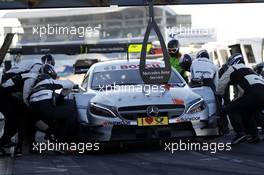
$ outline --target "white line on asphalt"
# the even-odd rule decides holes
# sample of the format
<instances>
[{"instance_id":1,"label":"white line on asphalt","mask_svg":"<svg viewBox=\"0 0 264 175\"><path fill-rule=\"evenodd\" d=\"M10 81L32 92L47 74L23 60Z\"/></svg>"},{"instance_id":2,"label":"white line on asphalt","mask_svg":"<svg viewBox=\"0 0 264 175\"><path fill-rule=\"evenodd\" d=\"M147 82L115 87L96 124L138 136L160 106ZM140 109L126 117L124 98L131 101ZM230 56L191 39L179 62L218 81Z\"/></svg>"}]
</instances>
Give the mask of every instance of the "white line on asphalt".
<instances>
[{"instance_id":1,"label":"white line on asphalt","mask_svg":"<svg viewBox=\"0 0 264 175\"><path fill-rule=\"evenodd\" d=\"M59 172L57 173L62 172L67 172L68 170L63 168L49 167L38 167L36 168L41 170L37 170L33 172L36 173L46 173L46 174L50 173L54 173Z\"/></svg>"}]
</instances>

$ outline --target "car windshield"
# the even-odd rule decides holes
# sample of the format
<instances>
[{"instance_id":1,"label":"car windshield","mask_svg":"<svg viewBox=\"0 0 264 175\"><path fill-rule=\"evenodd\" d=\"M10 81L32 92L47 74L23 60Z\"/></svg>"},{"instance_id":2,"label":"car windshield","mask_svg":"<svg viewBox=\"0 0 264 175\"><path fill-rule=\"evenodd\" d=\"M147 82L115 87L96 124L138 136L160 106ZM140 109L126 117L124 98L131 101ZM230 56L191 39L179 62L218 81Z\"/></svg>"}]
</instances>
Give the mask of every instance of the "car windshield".
<instances>
[{"instance_id":1,"label":"car windshield","mask_svg":"<svg viewBox=\"0 0 264 175\"><path fill-rule=\"evenodd\" d=\"M144 84L144 82L143 82L138 69L135 69L131 70L120 70L110 71L96 72L93 74L91 88L95 90L99 88L100 87L104 87L118 85L133 85ZM169 84L185 84L179 77L176 73L172 71L170 79Z\"/></svg>"}]
</instances>

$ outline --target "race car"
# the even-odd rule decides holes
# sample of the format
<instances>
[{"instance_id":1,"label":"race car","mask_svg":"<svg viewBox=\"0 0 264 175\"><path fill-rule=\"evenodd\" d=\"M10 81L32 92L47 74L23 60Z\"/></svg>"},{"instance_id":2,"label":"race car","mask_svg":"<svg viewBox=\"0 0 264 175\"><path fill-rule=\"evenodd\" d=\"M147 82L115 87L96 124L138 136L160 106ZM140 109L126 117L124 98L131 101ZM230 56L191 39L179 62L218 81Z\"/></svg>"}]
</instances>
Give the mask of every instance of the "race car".
<instances>
[{"instance_id":1,"label":"race car","mask_svg":"<svg viewBox=\"0 0 264 175\"><path fill-rule=\"evenodd\" d=\"M139 60L120 60L116 61L111 61L96 63L91 67L85 76L81 85L81 92L71 94L70 98L75 100L79 116L83 140L84 139L99 141L121 141L155 139L167 139L183 137L212 136L219 136L218 118L215 112L215 100L214 95L210 89L202 87L190 88L177 71L173 69L168 84L161 85L147 84L143 83L139 71ZM148 68L164 67L163 61L149 60L145 63Z\"/></svg>"}]
</instances>

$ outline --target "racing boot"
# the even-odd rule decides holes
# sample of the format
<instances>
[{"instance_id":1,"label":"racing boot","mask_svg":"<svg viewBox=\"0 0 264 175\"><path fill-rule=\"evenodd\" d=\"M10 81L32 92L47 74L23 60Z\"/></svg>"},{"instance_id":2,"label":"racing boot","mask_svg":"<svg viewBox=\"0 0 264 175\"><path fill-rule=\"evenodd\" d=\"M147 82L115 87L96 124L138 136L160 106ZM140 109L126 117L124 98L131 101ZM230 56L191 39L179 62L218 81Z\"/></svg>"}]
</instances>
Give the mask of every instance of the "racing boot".
<instances>
[{"instance_id":1,"label":"racing boot","mask_svg":"<svg viewBox=\"0 0 264 175\"><path fill-rule=\"evenodd\" d=\"M23 143L21 142L19 142L15 148L14 151L14 157L19 157L23 156L22 147L23 149Z\"/></svg>"},{"instance_id":2,"label":"racing boot","mask_svg":"<svg viewBox=\"0 0 264 175\"><path fill-rule=\"evenodd\" d=\"M56 135L54 135L50 133L46 133L46 135L44 137L45 140L49 140L51 142L57 142L57 140L55 136Z\"/></svg>"},{"instance_id":3,"label":"racing boot","mask_svg":"<svg viewBox=\"0 0 264 175\"><path fill-rule=\"evenodd\" d=\"M16 144L11 141L1 140L0 141L0 156L10 156L12 151L11 152L11 148L15 146Z\"/></svg>"},{"instance_id":4,"label":"racing boot","mask_svg":"<svg viewBox=\"0 0 264 175\"><path fill-rule=\"evenodd\" d=\"M56 134L52 134L54 133L51 129L47 129L45 132L44 140L45 138L45 140L49 140L51 142L58 142L58 140L55 135Z\"/></svg>"},{"instance_id":5,"label":"racing boot","mask_svg":"<svg viewBox=\"0 0 264 175\"><path fill-rule=\"evenodd\" d=\"M252 135L248 137L247 142L250 143L254 144L257 143L261 142L261 140L259 136L257 135Z\"/></svg>"},{"instance_id":6,"label":"racing boot","mask_svg":"<svg viewBox=\"0 0 264 175\"><path fill-rule=\"evenodd\" d=\"M248 138L248 135L240 133L238 134L237 134L235 138L232 139L231 145L235 145L239 143L245 142Z\"/></svg>"}]
</instances>

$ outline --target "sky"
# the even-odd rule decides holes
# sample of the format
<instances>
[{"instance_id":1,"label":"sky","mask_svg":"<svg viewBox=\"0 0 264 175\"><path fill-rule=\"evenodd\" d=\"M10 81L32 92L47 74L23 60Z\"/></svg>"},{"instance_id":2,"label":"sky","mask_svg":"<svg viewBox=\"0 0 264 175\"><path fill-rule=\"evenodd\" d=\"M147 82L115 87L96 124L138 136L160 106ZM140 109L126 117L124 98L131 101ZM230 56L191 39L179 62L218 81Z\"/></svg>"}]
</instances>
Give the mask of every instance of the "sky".
<instances>
[{"instance_id":1,"label":"sky","mask_svg":"<svg viewBox=\"0 0 264 175\"><path fill-rule=\"evenodd\" d=\"M235 4L201 5L184 5L170 6L176 13L181 14L192 14L192 28L216 28L218 37L218 41L223 41L232 40L237 38L260 37L264 37L264 24L263 20L264 14L264 3L260 3L256 4ZM7 11L0 11L0 18L5 12Z\"/></svg>"},{"instance_id":2,"label":"sky","mask_svg":"<svg viewBox=\"0 0 264 175\"><path fill-rule=\"evenodd\" d=\"M263 20L264 14L264 3L258 4L222 4L214 5L216 4L210 5L192 5L170 6L176 13L183 14L192 14L192 27L195 28L211 27L217 29L218 37L218 41L223 41L235 39L239 38L260 37L264 37L264 24Z\"/></svg>"}]
</instances>

